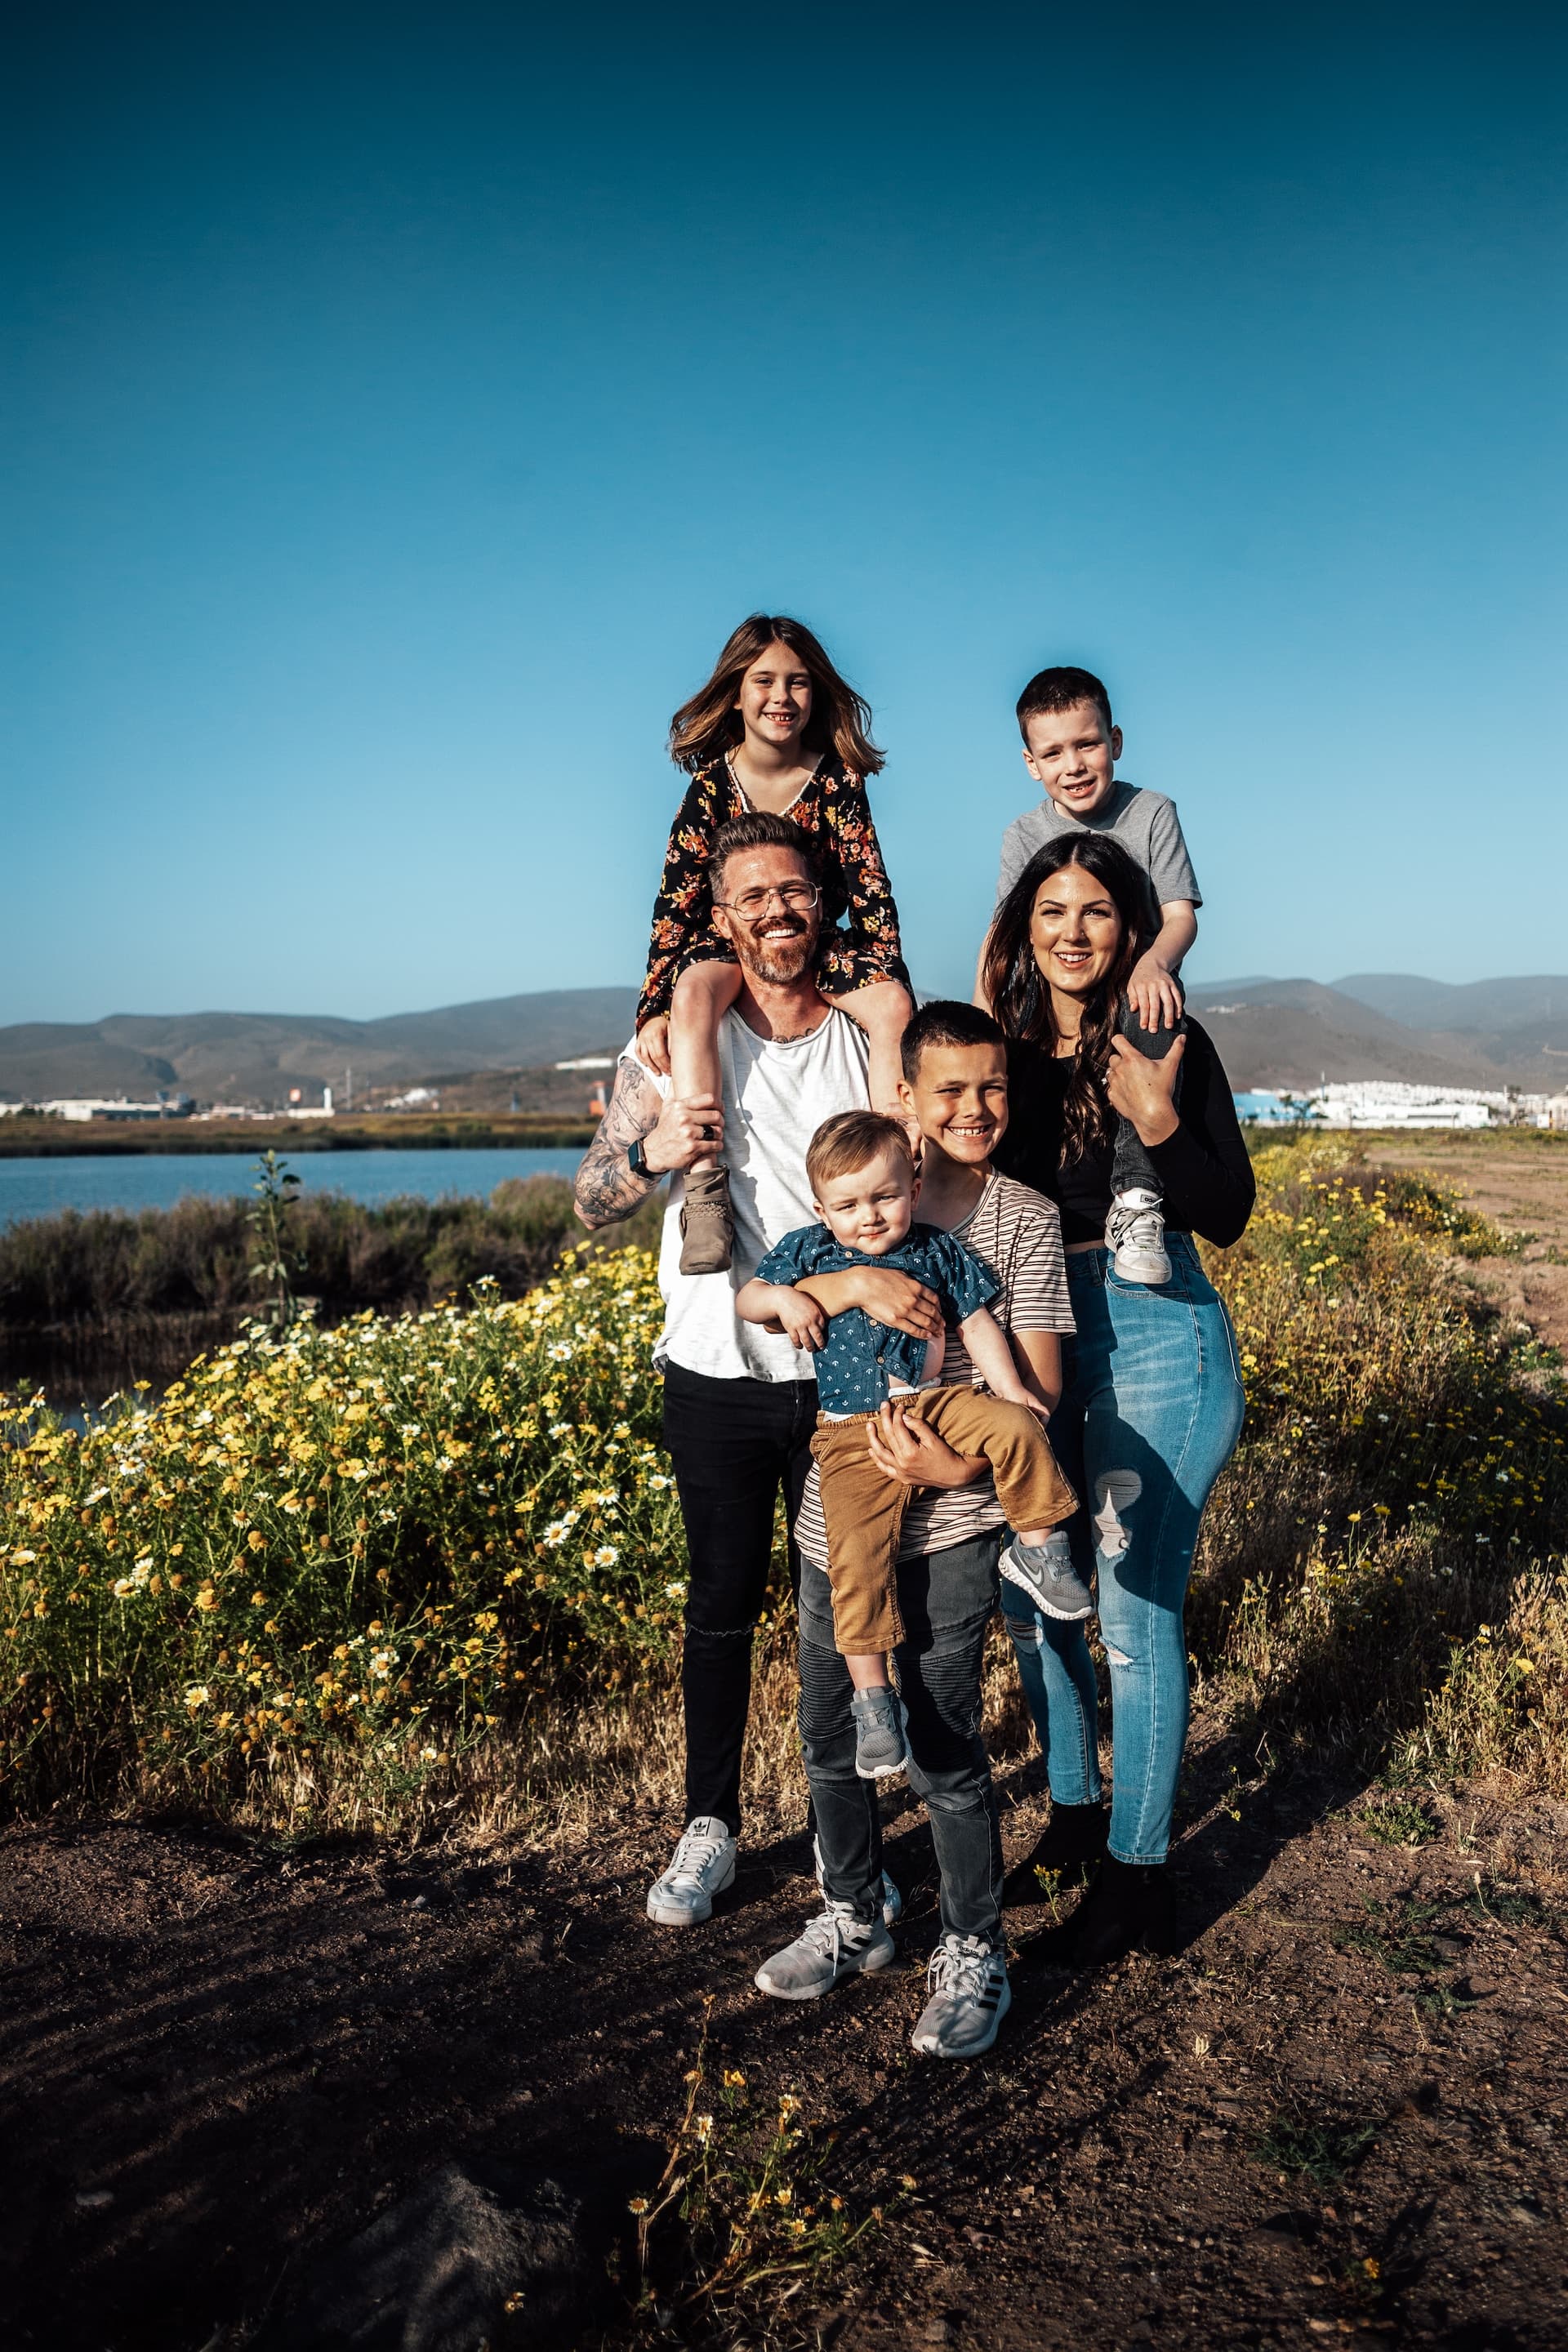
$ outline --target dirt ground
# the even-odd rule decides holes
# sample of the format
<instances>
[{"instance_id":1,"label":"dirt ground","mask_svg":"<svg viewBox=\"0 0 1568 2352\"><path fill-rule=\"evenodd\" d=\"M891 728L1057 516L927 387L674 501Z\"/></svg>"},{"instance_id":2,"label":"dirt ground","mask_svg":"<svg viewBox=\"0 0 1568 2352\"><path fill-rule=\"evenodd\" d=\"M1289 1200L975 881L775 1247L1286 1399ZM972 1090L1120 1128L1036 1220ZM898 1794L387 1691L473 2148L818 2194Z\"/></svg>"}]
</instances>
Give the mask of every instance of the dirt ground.
<instances>
[{"instance_id":1,"label":"dirt ground","mask_svg":"<svg viewBox=\"0 0 1568 2352\"><path fill-rule=\"evenodd\" d=\"M1409 1851L1373 1842L1330 1786L1248 1780L1226 1738L1199 1735L1175 1868L1184 1948L1072 1980L1030 1961L1043 1911L1015 1914L1015 2005L991 2060L964 2067L915 2061L907 2042L935 1928L932 1857L918 1812L895 1798L889 1864L909 1897L901 1967L801 2009L767 2001L749 1982L756 1961L796 1930L813 1898L803 1840L750 1852L722 1915L700 1935L656 1931L640 1916L644 1884L667 1853L670 1824L637 1820L567 1865L507 1843L398 1857L372 1848L283 1853L195 1830L96 1823L15 1827L0 1837L5 2139L0 2154L0 2298L14 2313L7 2344L84 2352L186 2352L241 2345L311 2250L349 2234L441 2161L588 2166L616 2206L656 2179L710 1990L714 2059L744 2068L760 2095L793 2087L813 2120L840 2127L834 2178L862 2206L908 2170L918 2191L809 2314L826 2340L863 2352L919 2341L993 2351L1306 2343L1324 2336L1477 2352L1558 2352L1568 2340L1568 2253L1563 2233L1568 2093L1568 1806L1507 1807L1482 1790L1434 1806L1432 1840ZM1034 1765L1006 1782L1008 1858L1027 1849L1046 1813ZM1323 2179L1292 2168L1318 2132Z\"/></svg>"},{"instance_id":2,"label":"dirt ground","mask_svg":"<svg viewBox=\"0 0 1568 2352\"><path fill-rule=\"evenodd\" d=\"M799 2009L765 2000L750 1975L813 1907L808 1852L798 1835L746 1848L737 1885L709 1929L684 1936L650 1927L641 1900L677 1824L624 1814L587 1850L552 1854L517 1839L399 1853L371 1844L289 1849L189 1826L56 1819L0 1832L0 2343L64 2352L234 2352L288 2302L306 2263L445 2161L585 2168L613 2211L657 2179L711 1992L711 2053L768 2098L793 2088L813 2122L839 2129L833 2179L862 2209L909 2172L918 2186L848 2266L781 2314L781 2341L880 2352L914 2344L984 2352L1117 2352L1133 2346L1433 2345L1447 2352L1561 2352L1568 2343L1568 1806L1476 1788L1429 1800L1406 1847L1371 1835L1359 1789L1306 1774L1266 1777L1216 1716L1198 1716L1173 1852L1181 1948L1071 1979L1042 1963L1039 1907L1012 1915L1014 2006L993 2056L968 2067L916 2062L908 2045L936 1922L930 1838L906 1795L889 1798L889 1866L908 1898L899 1968ZM1453 1173L1499 1221L1564 1238L1566 1153L1540 1160L1428 1137L1408 1156ZM1002 1776L1008 1861L1029 1850L1047 1815L1037 1763ZM1561 1271L1537 1256L1481 1270L1532 1281L1532 1311ZM758 2344L769 2331L747 2322L714 2340Z\"/></svg>"},{"instance_id":3,"label":"dirt ground","mask_svg":"<svg viewBox=\"0 0 1568 2352\"><path fill-rule=\"evenodd\" d=\"M1429 1169L1461 1190L1470 1203L1512 1235L1526 1237L1521 1255L1475 1261L1476 1278L1502 1311L1529 1323L1541 1339L1568 1357L1568 1137L1527 1130L1508 1130L1494 1134L1437 1131L1396 1139L1381 1134L1370 1139L1369 1159L1376 1166Z\"/></svg>"}]
</instances>

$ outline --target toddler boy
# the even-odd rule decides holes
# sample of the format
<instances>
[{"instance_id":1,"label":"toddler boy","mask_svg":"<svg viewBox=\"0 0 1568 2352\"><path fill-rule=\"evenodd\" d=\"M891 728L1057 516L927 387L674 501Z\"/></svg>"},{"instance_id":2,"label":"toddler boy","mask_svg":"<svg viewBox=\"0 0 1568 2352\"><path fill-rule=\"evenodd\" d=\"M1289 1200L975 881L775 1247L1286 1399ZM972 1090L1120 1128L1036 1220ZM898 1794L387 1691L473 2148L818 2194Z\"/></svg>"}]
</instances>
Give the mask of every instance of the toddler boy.
<instances>
[{"instance_id":1,"label":"toddler boy","mask_svg":"<svg viewBox=\"0 0 1568 2352\"><path fill-rule=\"evenodd\" d=\"M816 1357L820 1411L812 1449L819 1471L837 1643L854 1686L858 1774L871 1780L900 1770L906 1759L901 1710L889 1682L888 1654L903 1637L895 1586L900 1529L912 1490L884 1475L870 1454L867 1431L886 1401L900 1402L957 1451L990 1463L997 1499L1016 1534L1004 1569L1063 1619L1091 1614L1092 1596L1072 1570L1065 1535L1057 1532L1077 1509L988 1303L1001 1289L989 1269L952 1234L912 1222L920 1185L908 1133L900 1120L854 1110L826 1120L814 1135L805 1165L820 1223L790 1233L768 1253L735 1299L742 1318L777 1325ZM916 1339L852 1307L831 1318L795 1284L868 1262L905 1272L933 1290L992 1392L939 1382L944 1341Z\"/></svg>"},{"instance_id":2,"label":"toddler boy","mask_svg":"<svg viewBox=\"0 0 1568 2352\"><path fill-rule=\"evenodd\" d=\"M1184 996L1177 973L1198 932L1194 910L1202 901L1173 801L1114 776L1123 742L1103 682L1086 670L1066 666L1044 669L1027 683L1016 705L1026 766L1047 797L1007 827L1002 845L997 897L999 904L1037 852L1062 835L1082 828L1111 834L1149 879L1147 923L1152 940L1130 974L1121 1033L1147 1058L1163 1059L1183 1024ZM1112 1173L1113 1201L1105 1237L1120 1277L1133 1282L1161 1285L1172 1276L1163 1240L1163 1191L1152 1163L1130 1120L1118 1119Z\"/></svg>"}]
</instances>

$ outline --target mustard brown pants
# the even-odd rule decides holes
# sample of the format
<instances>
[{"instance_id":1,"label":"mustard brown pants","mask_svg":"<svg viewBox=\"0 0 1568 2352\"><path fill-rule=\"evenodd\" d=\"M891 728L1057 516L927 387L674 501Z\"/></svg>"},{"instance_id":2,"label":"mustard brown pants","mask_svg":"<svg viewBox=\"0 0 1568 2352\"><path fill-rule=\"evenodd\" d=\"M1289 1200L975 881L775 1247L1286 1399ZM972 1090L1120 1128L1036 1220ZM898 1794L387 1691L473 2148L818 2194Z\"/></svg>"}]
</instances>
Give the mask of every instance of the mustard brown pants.
<instances>
[{"instance_id":1,"label":"mustard brown pants","mask_svg":"<svg viewBox=\"0 0 1568 2352\"><path fill-rule=\"evenodd\" d=\"M840 1419L820 1415L810 1448L818 1468L827 1538L836 1644L841 1655L892 1652L904 1638L895 1574L902 1520L914 1489L883 1475L868 1452L868 1425L877 1415L862 1413ZM968 1385L923 1389L904 1401L907 1414L920 1419L961 1454L984 1457L990 1465L998 1502L1014 1528L1056 1527L1074 1515L1079 1502L1057 1465L1040 1421L1028 1408L1003 1402Z\"/></svg>"}]
</instances>

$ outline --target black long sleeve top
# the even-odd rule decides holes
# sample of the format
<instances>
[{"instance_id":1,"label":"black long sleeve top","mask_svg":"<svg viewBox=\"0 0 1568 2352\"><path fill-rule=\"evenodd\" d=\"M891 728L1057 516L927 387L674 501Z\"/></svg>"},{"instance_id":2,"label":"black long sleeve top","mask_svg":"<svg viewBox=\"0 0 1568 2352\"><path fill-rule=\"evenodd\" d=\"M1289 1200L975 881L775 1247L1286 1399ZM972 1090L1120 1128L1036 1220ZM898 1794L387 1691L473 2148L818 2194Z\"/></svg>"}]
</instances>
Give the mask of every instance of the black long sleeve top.
<instances>
[{"instance_id":1,"label":"black long sleeve top","mask_svg":"<svg viewBox=\"0 0 1568 2352\"><path fill-rule=\"evenodd\" d=\"M1249 1220L1256 1195L1255 1180L1237 1117L1229 1082L1212 1041L1199 1024L1189 1016L1178 1110L1180 1125L1165 1141L1145 1147L1161 1181L1167 1229L1193 1233L1222 1247L1239 1239ZM1037 1046L1014 1040L1009 1045L1009 1127L994 1157L1002 1171L1049 1196L1060 1209L1064 1244L1102 1241L1111 1200L1112 1142L1109 1140L1079 1157L1063 1162L1063 1106L1073 1063Z\"/></svg>"}]
</instances>

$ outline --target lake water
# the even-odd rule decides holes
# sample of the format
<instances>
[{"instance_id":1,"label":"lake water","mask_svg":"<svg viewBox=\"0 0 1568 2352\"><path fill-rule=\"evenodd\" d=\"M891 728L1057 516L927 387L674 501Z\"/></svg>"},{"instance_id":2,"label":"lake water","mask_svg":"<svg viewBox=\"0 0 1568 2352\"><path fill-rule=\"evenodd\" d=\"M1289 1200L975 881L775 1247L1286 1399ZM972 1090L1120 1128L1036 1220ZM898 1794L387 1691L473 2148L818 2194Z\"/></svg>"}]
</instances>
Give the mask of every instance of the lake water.
<instances>
[{"instance_id":1,"label":"lake water","mask_svg":"<svg viewBox=\"0 0 1568 2352\"><path fill-rule=\"evenodd\" d=\"M65 1210L166 1208L190 1193L219 1197L248 1194L256 1174L254 1162L244 1154L212 1154L41 1157L0 1159L0 1227ZM307 1192L338 1192L370 1205L407 1194L430 1200L446 1196L485 1197L505 1178L545 1175L573 1177L584 1155L580 1149L500 1148L489 1149L400 1149L305 1152L289 1161Z\"/></svg>"}]
</instances>

